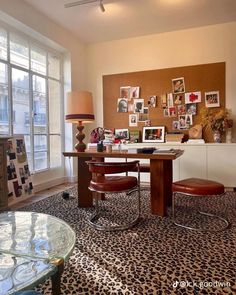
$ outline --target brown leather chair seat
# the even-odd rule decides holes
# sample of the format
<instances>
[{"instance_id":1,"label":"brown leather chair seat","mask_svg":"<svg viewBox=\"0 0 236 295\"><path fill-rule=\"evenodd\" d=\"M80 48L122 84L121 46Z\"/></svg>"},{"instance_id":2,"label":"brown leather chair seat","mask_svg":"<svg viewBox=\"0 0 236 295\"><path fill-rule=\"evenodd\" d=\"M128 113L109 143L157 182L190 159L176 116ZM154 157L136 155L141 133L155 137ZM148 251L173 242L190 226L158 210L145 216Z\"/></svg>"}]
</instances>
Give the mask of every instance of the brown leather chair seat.
<instances>
[{"instance_id":1,"label":"brown leather chair seat","mask_svg":"<svg viewBox=\"0 0 236 295\"><path fill-rule=\"evenodd\" d=\"M198 208L198 213L212 218L220 220L224 225L218 230L214 228L209 230L204 227L205 226L199 227L194 226L196 225L187 225L185 220L180 221L176 221L175 210L175 200L178 196L178 193L189 195L191 197L201 196L202 199L205 196L218 196L224 194L224 185L220 183L215 181L202 179L198 178L189 178L183 180L174 182L172 185L173 196L172 205L172 215L174 224L183 228L194 230L205 231L210 231L215 232L227 229L229 225L229 223L227 219L218 215L219 214L213 214L205 211L205 207L203 211Z\"/></svg>"},{"instance_id":2,"label":"brown leather chair seat","mask_svg":"<svg viewBox=\"0 0 236 295\"><path fill-rule=\"evenodd\" d=\"M215 181L208 180L197 178L190 178L179 181L173 183L172 188L173 192L178 192L197 196L208 195L220 195L224 193L224 185Z\"/></svg>"},{"instance_id":3,"label":"brown leather chair seat","mask_svg":"<svg viewBox=\"0 0 236 295\"><path fill-rule=\"evenodd\" d=\"M105 231L122 230L127 229L132 227L138 223L140 218L140 180L139 161L135 160L136 161L124 162L107 162L87 161L88 167L89 165L89 170L92 174L92 179L90 182L89 188L92 192L96 192L95 197L95 212L89 220L90 225L99 230ZM101 217L105 216L100 208L99 209L98 195L102 193L109 193L113 194L118 192L122 193L122 192L129 196L134 197L131 193L135 192L136 191L135 195L137 196L137 213L132 215L125 223L119 225L119 219L116 223L110 221L108 226L106 222L100 225L99 219L105 221ZM126 176L115 175L115 176L109 174L126 173L129 171L138 171L138 177L130 176L126 175ZM111 194L111 200L113 197ZM123 197L120 194L119 197ZM123 214L123 209L121 213Z\"/></svg>"},{"instance_id":4,"label":"brown leather chair seat","mask_svg":"<svg viewBox=\"0 0 236 295\"><path fill-rule=\"evenodd\" d=\"M91 180L90 185L90 189L100 192L117 192L130 190L138 186L138 182L136 177L128 176L125 177L121 176L98 176L95 181Z\"/></svg>"}]
</instances>

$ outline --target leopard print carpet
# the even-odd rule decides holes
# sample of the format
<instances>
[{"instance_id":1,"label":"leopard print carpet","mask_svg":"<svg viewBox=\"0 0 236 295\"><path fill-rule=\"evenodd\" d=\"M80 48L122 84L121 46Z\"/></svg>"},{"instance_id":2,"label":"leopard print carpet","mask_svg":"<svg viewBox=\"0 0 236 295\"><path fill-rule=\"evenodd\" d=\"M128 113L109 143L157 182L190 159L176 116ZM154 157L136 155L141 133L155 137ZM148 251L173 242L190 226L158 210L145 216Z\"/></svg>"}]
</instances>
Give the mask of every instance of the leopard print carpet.
<instances>
[{"instance_id":1,"label":"leopard print carpet","mask_svg":"<svg viewBox=\"0 0 236 295\"><path fill-rule=\"evenodd\" d=\"M96 295L123 294L127 295L156 294L164 295L173 294L236 294L236 192L227 192L223 197L208 197L201 201L205 210L212 210L217 214L225 215L231 223L231 228L221 232L199 232L188 230L175 226L171 219L171 211L168 212L168 217L161 218L150 213L150 194L149 190L142 191L141 214L141 219L138 225L131 229L117 232L100 232L88 225L87 219L93 213L93 208L85 209L77 207L76 188L70 188L69 193L74 196L64 201L61 193L23 208L24 211L35 211L50 214L67 221L76 232L77 239L74 251L66 265L61 284L62 294L81 294ZM102 202L104 217L121 219L129 218L131 210L136 210L134 198L128 198L121 194L119 195L106 196L106 200ZM184 218L186 222L196 222L200 226L217 229L223 225L214 218L209 221L194 213L194 202L188 197L179 195L176 201L177 207L177 218L182 220ZM51 294L50 279L36 289L44 294ZM187 219L193 212L194 219ZM123 202L123 207L115 208ZM113 200L116 205L112 208Z\"/></svg>"}]
</instances>

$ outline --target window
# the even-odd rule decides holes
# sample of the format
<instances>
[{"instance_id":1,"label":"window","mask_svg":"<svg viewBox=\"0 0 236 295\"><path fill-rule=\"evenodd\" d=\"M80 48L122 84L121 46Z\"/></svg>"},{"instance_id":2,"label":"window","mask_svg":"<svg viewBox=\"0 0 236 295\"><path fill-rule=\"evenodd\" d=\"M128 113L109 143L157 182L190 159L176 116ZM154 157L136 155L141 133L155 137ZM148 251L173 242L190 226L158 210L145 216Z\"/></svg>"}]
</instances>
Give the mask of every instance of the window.
<instances>
[{"instance_id":1,"label":"window","mask_svg":"<svg viewBox=\"0 0 236 295\"><path fill-rule=\"evenodd\" d=\"M0 28L0 134L9 135L14 135L23 134L25 138L26 148L31 172L35 172L59 166L61 165L61 130L62 126L61 123L62 105L61 101L62 95L62 90L61 57L59 53L46 49L42 46L34 43L30 38L23 37L19 34Z\"/></svg>"}]
</instances>

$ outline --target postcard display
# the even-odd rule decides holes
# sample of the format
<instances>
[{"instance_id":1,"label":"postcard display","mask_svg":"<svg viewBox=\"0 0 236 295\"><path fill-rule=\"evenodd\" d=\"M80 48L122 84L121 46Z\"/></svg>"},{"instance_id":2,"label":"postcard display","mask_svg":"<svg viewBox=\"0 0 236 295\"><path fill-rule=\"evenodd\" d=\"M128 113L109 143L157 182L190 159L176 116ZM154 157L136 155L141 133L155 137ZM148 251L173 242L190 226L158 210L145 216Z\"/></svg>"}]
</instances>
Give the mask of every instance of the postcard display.
<instances>
[{"instance_id":1,"label":"postcard display","mask_svg":"<svg viewBox=\"0 0 236 295\"><path fill-rule=\"evenodd\" d=\"M8 203L15 203L23 199L32 195L33 193L33 187L30 174L25 145L24 136L18 136L12 138L8 140L7 147L7 166L8 188Z\"/></svg>"},{"instance_id":2,"label":"postcard display","mask_svg":"<svg viewBox=\"0 0 236 295\"><path fill-rule=\"evenodd\" d=\"M142 132L147 129L146 126L154 126L160 128L164 126L166 132L187 134L191 126L202 123L201 113L203 109L210 108L217 110L225 109L225 62L216 63L154 70L108 75L103 75L103 102L104 126L107 128L113 128L121 131L128 130L129 133L136 132ZM203 136L206 142L213 142L212 133L210 129L205 129ZM210 98L216 98L216 102L212 103Z\"/></svg>"}]
</instances>

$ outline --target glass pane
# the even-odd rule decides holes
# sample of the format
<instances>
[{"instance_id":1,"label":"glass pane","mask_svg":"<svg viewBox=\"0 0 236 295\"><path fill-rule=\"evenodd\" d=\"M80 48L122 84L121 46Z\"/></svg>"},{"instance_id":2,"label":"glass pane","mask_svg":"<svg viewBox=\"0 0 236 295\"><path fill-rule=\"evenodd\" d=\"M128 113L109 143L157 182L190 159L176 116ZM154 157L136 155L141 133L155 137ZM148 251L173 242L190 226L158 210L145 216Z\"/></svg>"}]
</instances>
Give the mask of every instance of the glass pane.
<instances>
[{"instance_id":1,"label":"glass pane","mask_svg":"<svg viewBox=\"0 0 236 295\"><path fill-rule=\"evenodd\" d=\"M8 98L8 73L6 64L0 63L0 134L8 134L10 133L9 124L9 117Z\"/></svg>"},{"instance_id":2,"label":"glass pane","mask_svg":"<svg viewBox=\"0 0 236 295\"><path fill-rule=\"evenodd\" d=\"M33 100L34 126L34 133L37 134L46 134L47 132L47 118L46 113L47 115L46 106L46 81L45 79L35 75L33 75Z\"/></svg>"},{"instance_id":3,"label":"glass pane","mask_svg":"<svg viewBox=\"0 0 236 295\"><path fill-rule=\"evenodd\" d=\"M29 168L30 171L33 171L33 167L32 163L33 165L32 159L31 148L30 148L31 146L30 137L29 135L25 135L24 137L25 141L25 145L26 149L27 157Z\"/></svg>"},{"instance_id":4,"label":"glass pane","mask_svg":"<svg viewBox=\"0 0 236 295\"><path fill-rule=\"evenodd\" d=\"M29 51L28 42L25 40L13 34L10 34L10 59L11 63L27 68L29 68Z\"/></svg>"},{"instance_id":5,"label":"glass pane","mask_svg":"<svg viewBox=\"0 0 236 295\"><path fill-rule=\"evenodd\" d=\"M7 58L7 33L4 29L0 28L0 59L2 59L6 60Z\"/></svg>"},{"instance_id":6,"label":"glass pane","mask_svg":"<svg viewBox=\"0 0 236 295\"><path fill-rule=\"evenodd\" d=\"M49 53L48 56L49 73L49 76L54 78L59 79L60 77L60 61L59 57L54 54Z\"/></svg>"},{"instance_id":7,"label":"glass pane","mask_svg":"<svg viewBox=\"0 0 236 295\"><path fill-rule=\"evenodd\" d=\"M48 168L47 162L47 137L44 135L35 135L34 138L34 159L35 171L40 170L42 170Z\"/></svg>"},{"instance_id":8,"label":"glass pane","mask_svg":"<svg viewBox=\"0 0 236 295\"><path fill-rule=\"evenodd\" d=\"M56 81L50 80L49 81L49 119L50 117L49 124L49 132L51 133L55 133L60 134L61 130L61 118L60 114L61 106L61 98L60 83Z\"/></svg>"},{"instance_id":9,"label":"glass pane","mask_svg":"<svg viewBox=\"0 0 236 295\"><path fill-rule=\"evenodd\" d=\"M51 168L61 166L61 136L59 135L51 135L50 138L50 166Z\"/></svg>"},{"instance_id":10,"label":"glass pane","mask_svg":"<svg viewBox=\"0 0 236 295\"><path fill-rule=\"evenodd\" d=\"M46 52L38 47L32 46L31 51L31 69L36 72L41 73L41 74L46 75Z\"/></svg>"},{"instance_id":11,"label":"glass pane","mask_svg":"<svg viewBox=\"0 0 236 295\"><path fill-rule=\"evenodd\" d=\"M12 85L13 107L14 118L13 127L13 133L16 134L29 134L30 132L30 125L29 92L29 76L26 72L16 69L12 68Z\"/></svg>"}]
</instances>

